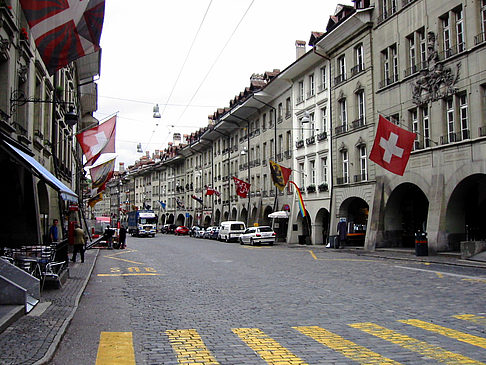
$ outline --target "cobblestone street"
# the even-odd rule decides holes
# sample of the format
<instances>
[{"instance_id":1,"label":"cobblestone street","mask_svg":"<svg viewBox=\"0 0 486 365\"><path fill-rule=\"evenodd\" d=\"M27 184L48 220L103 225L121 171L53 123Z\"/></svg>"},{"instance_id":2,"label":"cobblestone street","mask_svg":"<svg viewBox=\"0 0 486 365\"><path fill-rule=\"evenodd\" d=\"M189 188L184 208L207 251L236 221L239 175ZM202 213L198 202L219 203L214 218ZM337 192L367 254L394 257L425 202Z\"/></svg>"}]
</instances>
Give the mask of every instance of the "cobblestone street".
<instances>
[{"instance_id":1,"label":"cobblestone street","mask_svg":"<svg viewBox=\"0 0 486 365\"><path fill-rule=\"evenodd\" d=\"M102 251L78 310L54 360L55 364L93 363L103 357L104 340L109 348L110 334L116 333L117 349L123 358L132 356L138 364L216 363L227 364L261 364L265 363L294 364L336 364L375 363L432 364L446 360L454 364L486 362L486 353L484 292L486 287L486 271L479 269L368 257L317 247L290 248L285 246L263 247L242 246L238 244L161 235L153 239L130 238L128 250ZM129 342L128 350L122 344L127 338ZM119 333L129 333L125 340Z\"/></svg>"}]
</instances>

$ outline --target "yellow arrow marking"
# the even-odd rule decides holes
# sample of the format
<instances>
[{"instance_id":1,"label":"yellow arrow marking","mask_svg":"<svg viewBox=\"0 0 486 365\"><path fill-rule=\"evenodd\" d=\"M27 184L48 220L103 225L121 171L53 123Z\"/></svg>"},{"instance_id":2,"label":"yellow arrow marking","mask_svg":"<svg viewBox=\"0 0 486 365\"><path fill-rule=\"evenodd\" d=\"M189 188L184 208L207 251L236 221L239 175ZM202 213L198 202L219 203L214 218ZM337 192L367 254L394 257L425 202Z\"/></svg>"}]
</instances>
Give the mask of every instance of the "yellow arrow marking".
<instances>
[{"instance_id":1,"label":"yellow arrow marking","mask_svg":"<svg viewBox=\"0 0 486 365\"><path fill-rule=\"evenodd\" d=\"M398 345L408 350L416 352L422 355L439 361L443 363L452 365L457 364L483 364L483 363L457 353L448 351L438 346L432 345L408 336L369 322L363 323L350 324L350 326L382 339Z\"/></svg>"},{"instance_id":2,"label":"yellow arrow marking","mask_svg":"<svg viewBox=\"0 0 486 365\"><path fill-rule=\"evenodd\" d=\"M96 365L136 365L133 345L132 332L101 332L100 339L96 361Z\"/></svg>"}]
</instances>

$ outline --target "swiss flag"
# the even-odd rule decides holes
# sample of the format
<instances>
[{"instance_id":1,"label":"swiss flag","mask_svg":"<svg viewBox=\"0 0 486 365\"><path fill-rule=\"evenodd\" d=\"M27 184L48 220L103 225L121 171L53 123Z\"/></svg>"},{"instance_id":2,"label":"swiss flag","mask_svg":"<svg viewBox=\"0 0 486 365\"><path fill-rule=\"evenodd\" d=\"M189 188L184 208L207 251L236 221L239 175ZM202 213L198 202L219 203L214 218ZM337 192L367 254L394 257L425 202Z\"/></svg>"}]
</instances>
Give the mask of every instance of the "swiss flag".
<instances>
[{"instance_id":1,"label":"swiss flag","mask_svg":"<svg viewBox=\"0 0 486 365\"><path fill-rule=\"evenodd\" d=\"M97 126L75 135L87 160L85 166L92 166L102 153L114 153L115 151L116 114L107 121Z\"/></svg>"},{"instance_id":2,"label":"swiss flag","mask_svg":"<svg viewBox=\"0 0 486 365\"><path fill-rule=\"evenodd\" d=\"M235 183L236 190L236 194L241 197L244 198L246 198L250 188L251 184L239 179L235 177L232 177Z\"/></svg>"},{"instance_id":3,"label":"swiss flag","mask_svg":"<svg viewBox=\"0 0 486 365\"><path fill-rule=\"evenodd\" d=\"M380 115L374 144L369 157L373 161L384 168L395 174L402 176L404 172L412 150L416 134L399 127Z\"/></svg>"}]
</instances>

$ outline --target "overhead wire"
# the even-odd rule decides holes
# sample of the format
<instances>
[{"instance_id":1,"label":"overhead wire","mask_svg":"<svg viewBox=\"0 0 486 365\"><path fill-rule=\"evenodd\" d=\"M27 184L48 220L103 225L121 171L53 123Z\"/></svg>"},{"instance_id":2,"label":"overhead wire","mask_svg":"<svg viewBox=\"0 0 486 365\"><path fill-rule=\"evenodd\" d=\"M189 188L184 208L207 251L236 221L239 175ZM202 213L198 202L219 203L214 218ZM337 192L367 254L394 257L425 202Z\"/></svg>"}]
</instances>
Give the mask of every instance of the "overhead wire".
<instances>
[{"instance_id":1,"label":"overhead wire","mask_svg":"<svg viewBox=\"0 0 486 365\"><path fill-rule=\"evenodd\" d=\"M202 19L194 37L186 55L186 56L180 69L176 79L172 87L171 91L169 95L162 111L161 115L163 115L177 85L188 59L197 38L204 23L210 8L213 1L214 0L210 0L210 1ZM149 146L152 139L155 132L155 127L151 135L147 144ZM185 110L188 109L186 105Z\"/></svg>"}]
</instances>

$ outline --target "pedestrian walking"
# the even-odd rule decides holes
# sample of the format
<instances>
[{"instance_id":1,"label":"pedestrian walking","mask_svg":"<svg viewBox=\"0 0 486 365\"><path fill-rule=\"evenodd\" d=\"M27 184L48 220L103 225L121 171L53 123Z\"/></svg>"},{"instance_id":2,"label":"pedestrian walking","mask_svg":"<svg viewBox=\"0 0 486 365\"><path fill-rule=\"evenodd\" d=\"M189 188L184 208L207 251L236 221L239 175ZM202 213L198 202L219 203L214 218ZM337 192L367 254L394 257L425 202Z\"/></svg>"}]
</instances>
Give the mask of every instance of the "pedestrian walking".
<instances>
[{"instance_id":1,"label":"pedestrian walking","mask_svg":"<svg viewBox=\"0 0 486 365\"><path fill-rule=\"evenodd\" d=\"M127 231L123 224L119 230L119 241L120 249L125 249L126 247L126 235Z\"/></svg>"},{"instance_id":2,"label":"pedestrian walking","mask_svg":"<svg viewBox=\"0 0 486 365\"><path fill-rule=\"evenodd\" d=\"M84 257L85 247L86 237L85 233L81 227L77 224L75 225L74 234L74 244L73 255L71 260L72 262L76 262L76 257L78 252L80 253L81 261L83 264L84 262Z\"/></svg>"},{"instance_id":3,"label":"pedestrian walking","mask_svg":"<svg viewBox=\"0 0 486 365\"><path fill-rule=\"evenodd\" d=\"M53 225L50 227L49 232L49 239L51 243L60 241L59 240L59 230L58 223L59 223L58 219L53 219Z\"/></svg>"},{"instance_id":4,"label":"pedestrian walking","mask_svg":"<svg viewBox=\"0 0 486 365\"><path fill-rule=\"evenodd\" d=\"M339 247L345 244L347 237L347 223L346 218L341 218L337 226L338 236L338 247L334 247L336 248L340 248Z\"/></svg>"}]
</instances>

